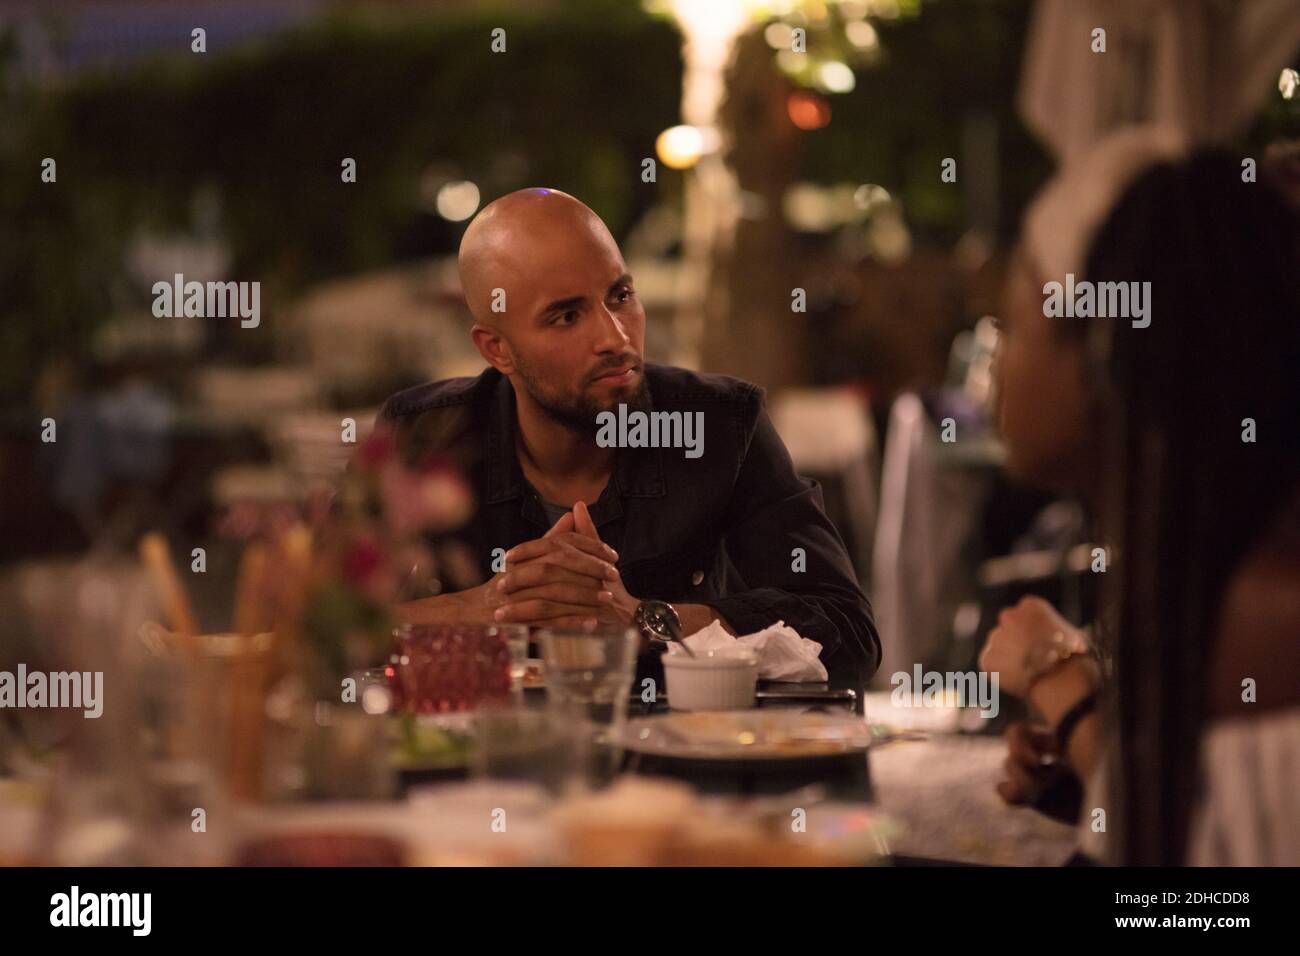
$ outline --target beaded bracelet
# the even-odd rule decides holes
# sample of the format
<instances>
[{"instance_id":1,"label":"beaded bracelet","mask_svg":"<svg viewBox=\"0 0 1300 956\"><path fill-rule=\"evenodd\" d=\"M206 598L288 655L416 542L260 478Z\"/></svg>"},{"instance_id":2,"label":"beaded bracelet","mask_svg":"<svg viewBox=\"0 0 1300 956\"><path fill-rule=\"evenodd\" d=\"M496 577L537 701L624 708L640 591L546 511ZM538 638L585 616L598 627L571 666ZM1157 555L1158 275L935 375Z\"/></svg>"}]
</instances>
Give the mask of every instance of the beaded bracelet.
<instances>
[{"instance_id":1,"label":"beaded bracelet","mask_svg":"<svg viewBox=\"0 0 1300 956\"><path fill-rule=\"evenodd\" d=\"M1025 662L1026 686L1031 686L1046 673L1070 657L1090 653L1090 644L1086 636L1081 632L1073 629L1069 631L1056 631L1049 640L1036 644L1027 651Z\"/></svg>"}]
</instances>

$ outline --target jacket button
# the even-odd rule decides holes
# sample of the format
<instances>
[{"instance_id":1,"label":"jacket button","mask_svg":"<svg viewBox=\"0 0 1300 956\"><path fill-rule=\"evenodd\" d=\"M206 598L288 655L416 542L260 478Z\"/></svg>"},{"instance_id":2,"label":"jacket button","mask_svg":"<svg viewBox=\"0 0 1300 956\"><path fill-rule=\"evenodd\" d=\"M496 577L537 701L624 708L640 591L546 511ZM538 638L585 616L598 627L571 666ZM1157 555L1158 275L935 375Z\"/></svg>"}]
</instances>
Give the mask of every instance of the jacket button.
<instances>
[{"instance_id":1,"label":"jacket button","mask_svg":"<svg viewBox=\"0 0 1300 956\"><path fill-rule=\"evenodd\" d=\"M696 570L692 576L692 584L696 586L700 585L704 578L704 573L700 570Z\"/></svg>"}]
</instances>

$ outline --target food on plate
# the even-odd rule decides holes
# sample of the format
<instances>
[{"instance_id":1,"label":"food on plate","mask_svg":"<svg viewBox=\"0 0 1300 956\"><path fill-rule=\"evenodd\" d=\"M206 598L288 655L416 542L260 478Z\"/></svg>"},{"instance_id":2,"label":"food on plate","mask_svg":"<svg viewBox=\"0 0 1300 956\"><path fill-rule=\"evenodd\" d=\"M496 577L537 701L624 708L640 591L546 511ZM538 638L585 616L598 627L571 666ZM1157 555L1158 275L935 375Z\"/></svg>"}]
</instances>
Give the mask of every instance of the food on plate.
<instances>
[{"instance_id":1,"label":"food on plate","mask_svg":"<svg viewBox=\"0 0 1300 956\"><path fill-rule=\"evenodd\" d=\"M625 777L604 792L572 798L557 807L552 816L567 863L585 866L653 866L732 865L811 866L842 865L851 861L820 846L806 845L793 838L776 836L758 821L736 819L710 809L687 785L665 780Z\"/></svg>"},{"instance_id":2,"label":"food on plate","mask_svg":"<svg viewBox=\"0 0 1300 956\"><path fill-rule=\"evenodd\" d=\"M439 724L433 719L405 713L398 719L398 739L393 751L393 763L400 769L416 769L463 766L467 761L471 744L469 735Z\"/></svg>"}]
</instances>

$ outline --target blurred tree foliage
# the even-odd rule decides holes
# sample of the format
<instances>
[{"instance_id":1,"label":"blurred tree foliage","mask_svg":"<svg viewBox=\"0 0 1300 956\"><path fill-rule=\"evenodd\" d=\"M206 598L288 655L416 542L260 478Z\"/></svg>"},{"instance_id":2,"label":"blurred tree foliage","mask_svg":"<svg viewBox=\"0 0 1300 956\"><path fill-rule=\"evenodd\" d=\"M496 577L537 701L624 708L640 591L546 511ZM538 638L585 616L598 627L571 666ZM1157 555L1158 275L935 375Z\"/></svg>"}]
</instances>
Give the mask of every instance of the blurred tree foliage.
<instances>
[{"instance_id":1,"label":"blurred tree foliage","mask_svg":"<svg viewBox=\"0 0 1300 956\"><path fill-rule=\"evenodd\" d=\"M673 28L630 4L585 0L559 6L543 19L503 11L427 20L352 12L228 53L182 53L121 70L83 73L58 87L25 85L18 75L12 37L0 46L0 258L0 398L23 401L43 361L54 354L81 361L96 326L117 308L147 308L147 290L131 289L123 256L141 227L170 234L190 228L194 198L201 189L220 197L222 234L231 247L233 278L261 280L274 294L289 295L322 278L453 249L463 224L446 223L420 204L420 179L432 163L479 184L485 201L527 184L546 184L580 195L620 235L663 193L640 180L640 161L653 153L654 136L677 120L681 78L680 40ZM57 185L40 182L42 158L57 159ZM507 31L507 53L490 53L491 29ZM342 158L357 160L357 183L341 182Z\"/></svg>"},{"instance_id":2,"label":"blurred tree foliage","mask_svg":"<svg viewBox=\"0 0 1300 956\"><path fill-rule=\"evenodd\" d=\"M115 311L148 308L147 289L132 287L124 255L142 228L167 235L192 229L196 195L215 195L220 199L222 235L232 249L232 278L262 280L264 309L322 279L454 249L463 225L445 222L422 205L420 179L433 165L478 183L485 201L521 185L546 184L575 193L595 209L620 238L649 206L680 194L681 176L661 168L657 185L640 182L640 161L654 154L654 137L679 119L682 67L679 38L671 24L624 0L565 0L539 15L483 10L428 19L354 9L259 43L198 56L187 51L120 70L82 72L56 84L35 86L20 75L13 36L0 38L0 401L24 401L41 366L53 355L84 361L95 329ZM948 245L969 225L963 166L955 189L936 175L943 157L963 157L963 129L973 115L997 133L996 220L1002 239L1013 232L1026 201L1051 171L1051 163L1017 118L1014 105L1030 0L928 0L919 17L880 22L883 62L859 71L854 92L829 97L834 116L827 128L801 135L798 177L821 182L877 182L902 199L909 226L919 241ZM1275 100L1252 130L1251 143L1296 128L1296 105ZM356 159L358 183L345 185L339 177L344 156ZM57 159L58 185L41 183L41 160ZM507 53L490 53L491 29L507 30Z\"/></svg>"},{"instance_id":3,"label":"blurred tree foliage","mask_svg":"<svg viewBox=\"0 0 1300 956\"><path fill-rule=\"evenodd\" d=\"M884 186L903 202L908 225L922 238L948 245L967 227L963 134L970 117L980 117L995 131L997 140L998 232L1003 240L1014 234L1023 206L1052 171L1052 161L1018 118L1016 100L1032 0L926 0L918 17L876 22L882 54L881 62L858 73L856 89L849 95L829 97L834 116L827 127L806 135L805 168L810 179L831 182L872 182ZM940 181L939 170L944 157L958 158L958 187Z\"/></svg>"}]
</instances>

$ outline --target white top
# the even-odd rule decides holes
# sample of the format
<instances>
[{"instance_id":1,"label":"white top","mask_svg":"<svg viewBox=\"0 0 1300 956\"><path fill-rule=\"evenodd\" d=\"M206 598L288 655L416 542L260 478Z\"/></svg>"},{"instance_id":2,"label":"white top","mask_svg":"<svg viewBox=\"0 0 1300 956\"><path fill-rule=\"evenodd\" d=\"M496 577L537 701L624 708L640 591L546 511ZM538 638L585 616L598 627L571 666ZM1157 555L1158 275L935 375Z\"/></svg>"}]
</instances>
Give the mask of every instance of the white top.
<instances>
[{"instance_id":1,"label":"white top","mask_svg":"<svg viewBox=\"0 0 1300 956\"><path fill-rule=\"evenodd\" d=\"M1192 865L1253 866L1300 866L1300 707L1291 707L1252 718L1237 718L1213 723L1202 738L1201 757L1206 789L1194 816L1187 861Z\"/></svg>"},{"instance_id":2,"label":"white top","mask_svg":"<svg viewBox=\"0 0 1300 956\"><path fill-rule=\"evenodd\" d=\"M1189 866L1300 866L1300 705L1250 718L1235 718L1211 723L1201 738L1202 793L1193 815L1187 854ZM1081 851L1097 861L1111 863L1105 832L1094 832L1094 808L1106 806L1105 756L1087 785L1079 826Z\"/></svg>"}]
</instances>

